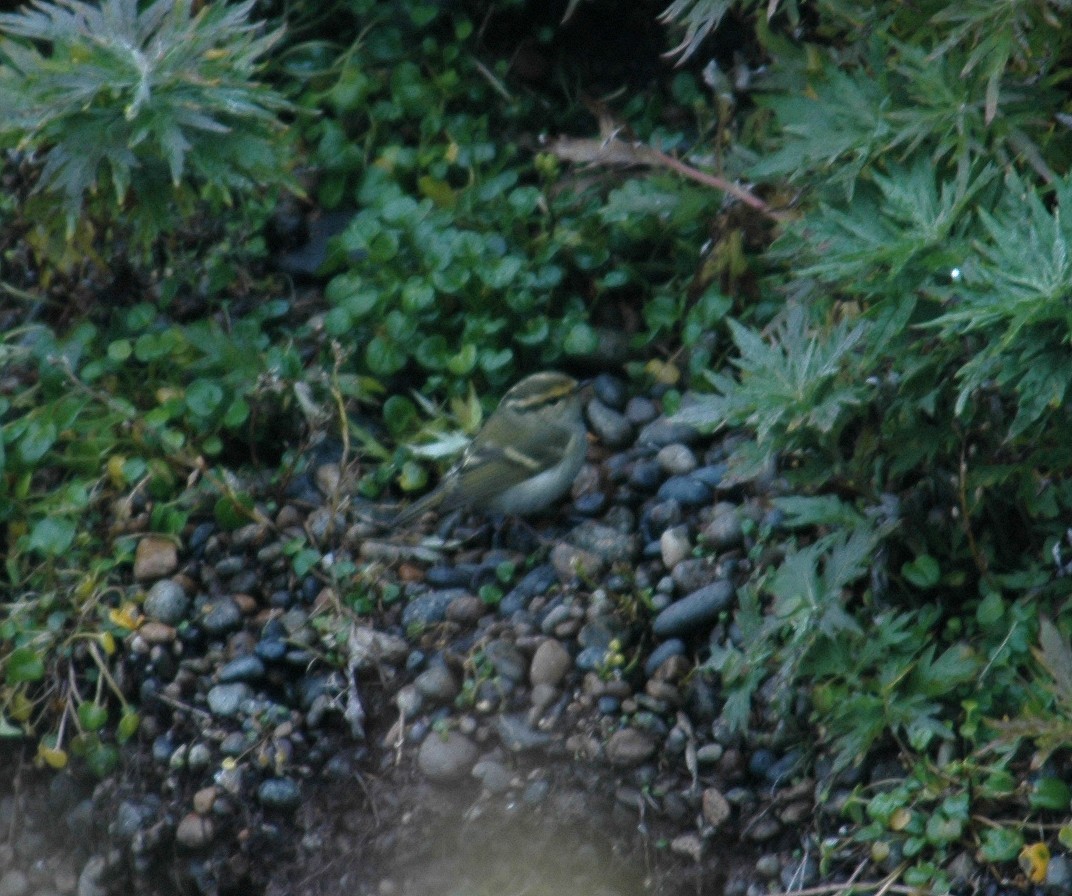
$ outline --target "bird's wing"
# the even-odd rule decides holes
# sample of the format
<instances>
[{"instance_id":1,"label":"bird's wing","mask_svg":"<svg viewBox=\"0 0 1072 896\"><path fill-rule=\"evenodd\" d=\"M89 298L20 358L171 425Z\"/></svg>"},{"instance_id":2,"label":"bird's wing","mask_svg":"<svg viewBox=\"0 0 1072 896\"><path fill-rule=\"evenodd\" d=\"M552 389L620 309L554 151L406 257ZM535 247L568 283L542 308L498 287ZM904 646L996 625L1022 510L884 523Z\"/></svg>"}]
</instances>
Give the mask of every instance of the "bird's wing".
<instances>
[{"instance_id":1,"label":"bird's wing","mask_svg":"<svg viewBox=\"0 0 1072 896\"><path fill-rule=\"evenodd\" d=\"M477 437L465 452L458 466L444 478L444 482L453 480L453 487L444 495L440 506L443 511L450 511L465 504L479 506L509 488L544 472L560 462L570 441L571 432L558 427L547 427L542 440L538 445L529 445L524 452L510 446L503 447Z\"/></svg>"}]
</instances>

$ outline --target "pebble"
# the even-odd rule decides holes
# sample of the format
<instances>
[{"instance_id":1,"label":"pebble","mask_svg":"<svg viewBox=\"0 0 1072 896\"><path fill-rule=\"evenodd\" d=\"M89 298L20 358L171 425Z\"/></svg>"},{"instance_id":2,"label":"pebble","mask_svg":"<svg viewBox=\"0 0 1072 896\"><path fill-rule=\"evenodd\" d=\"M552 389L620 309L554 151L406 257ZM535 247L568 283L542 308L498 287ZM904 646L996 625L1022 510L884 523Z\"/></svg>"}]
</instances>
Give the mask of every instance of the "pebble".
<instances>
[{"instance_id":1,"label":"pebble","mask_svg":"<svg viewBox=\"0 0 1072 896\"><path fill-rule=\"evenodd\" d=\"M94 854L88 859L79 875L77 886L77 896L106 896L106 891L101 882L108 864L106 858L98 854Z\"/></svg>"},{"instance_id":2,"label":"pebble","mask_svg":"<svg viewBox=\"0 0 1072 896\"><path fill-rule=\"evenodd\" d=\"M240 628L242 621L242 611L236 600L230 597L225 597L208 603L202 608L201 626L208 635L213 636L224 635Z\"/></svg>"},{"instance_id":3,"label":"pebble","mask_svg":"<svg viewBox=\"0 0 1072 896\"><path fill-rule=\"evenodd\" d=\"M450 589L440 591L433 591L418 596L411 599L404 609L402 615L402 623L407 629L413 626L426 627L445 621L447 608L458 597L469 593L459 589Z\"/></svg>"},{"instance_id":4,"label":"pebble","mask_svg":"<svg viewBox=\"0 0 1072 896\"><path fill-rule=\"evenodd\" d=\"M559 640L549 638L541 643L534 654L529 669L529 680L534 685L545 685L558 686L571 667L572 663L569 653Z\"/></svg>"},{"instance_id":5,"label":"pebble","mask_svg":"<svg viewBox=\"0 0 1072 896\"><path fill-rule=\"evenodd\" d=\"M30 882L25 873L18 869L9 869L0 876L0 896L23 896L30 891Z\"/></svg>"},{"instance_id":6,"label":"pebble","mask_svg":"<svg viewBox=\"0 0 1072 896\"><path fill-rule=\"evenodd\" d=\"M227 684L239 682L249 683L259 681L265 676L265 667L263 661L255 655L245 655L236 658L225 664L218 672L218 679L221 684Z\"/></svg>"},{"instance_id":7,"label":"pebble","mask_svg":"<svg viewBox=\"0 0 1072 896\"><path fill-rule=\"evenodd\" d=\"M702 480L692 475L684 476L671 476L660 485L657 492L657 497L662 500L674 500L684 507L697 507L710 503L714 496L713 488Z\"/></svg>"},{"instance_id":8,"label":"pebble","mask_svg":"<svg viewBox=\"0 0 1072 896\"><path fill-rule=\"evenodd\" d=\"M172 626L158 621L146 621L138 628L137 633L149 645L169 644L176 640L177 630Z\"/></svg>"},{"instance_id":9,"label":"pebble","mask_svg":"<svg viewBox=\"0 0 1072 896\"><path fill-rule=\"evenodd\" d=\"M633 426L623 414L609 407L598 399L594 399L586 406L586 416L591 429L605 446L613 450L624 448L632 443L634 435Z\"/></svg>"},{"instance_id":10,"label":"pebble","mask_svg":"<svg viewBox=\"0 0 1072 896\"><path fill-rule=\"evenodd\" d=\"M447 620L465 625L476 623L488 610L488 605L477 596L470 594L463 594L455 598L448 604L445 615Z\"/></svg>"},{"instance_id":11,"label":"pebble","mask_svg":"<svg viewBox=\"0 0 1072 896\"><path fill-rule=\"evenodd\" d=\"M664 478L664 472L658 461L653 459L638 461L629 473L628 480L629 485L641 492L652 492L656 490Z\"/></svg>"},{"instance_id":12,"label":"pebble","mask_svg":"<svg viewBox=\"0 0 1072 896\"><path fill-rule=\"evenodd\" d=\"M672 839L670 845L670 849L674 854L686 857L697 863L701 861L703 854L703 845L698 835L691 833L686 833L678 836Z\"/></svg>"},{"instance_id":13,"label":"pebble","mask_svg":"<svg viewBox=\"0 0 1072 896\"><path fill-rule=\"evenodd\" d=\"M610 564L622 562L633 562L638 557L640 549L639 539L635 534L625 533L609 525L589 520L580 523L571 530L567 537L570 544Z\"/></svg>"},{"instance_id":14,"label":"pebble","mask_svg":"<svg viewBox=\"0 0 1072 896\"><path fill-rule=\"evenodd\" d=\"M638 445L645 445L657 448L676 443L680 443L689 446L697 443L700 439L700 432L688 424L672 422L668 419L660 417L644 426L637 439Z\"/></svg>"},{"instance_id":15,"label":"pebble","mask_svg":"<svg viewBox=\"0 0 1072 896\"><path fill-rule=\"evenodd\" d=\"M664 531L660 537L659 542L661 559L665 567L672 570L680 562L688 557L692 549L688 525L679 525Z\"/></svg>"},{"instance_id":16,"label":"pebble","mask_svg":"<svg viewBox=\"0 0 1072 896\"><path fill-rule=\"evenodd\" d=\"M663 471L672 476L680 476L692 473L698 466L698 460L692 450L686 445L678 443L671 443L660 448L656 455L656 459Z\"/></svg>"},{"instance_id":17,"label":"pebble","mask_svg":"<svg viewBox=\"0 0 1072 896\"><path fill-rule=\"evenodd\" d=\"M260 784L257 790L257 799L265 808L283 811L291 811L297 808L301 801L301 791L299 785L293 779L286 777L268 778Z\"/></svg>"},{"instance_id":18,"label":"pebble","mask_svg":"<svg viewBox=\"0 0 1072 896\"><path fill-rule=\"evenodd\" d=\"M605 373L601 373L595 377L592 384L594 393L597 399L609 408L619 411L624 409L629 398L626 384L619 378Z\"/></svg>"},{"instance_id":19,"label":"pebble","mask_svg":"<svg viewBox=\"0 0 1072 896\"><path fill-rule=\"evenodd\" d=\"M177 826L175 833L176 842L182 847L189 850L196 850L202 848L212 841L215 833L214 824L211 818L200 815L195 812L190 812L184 816Z\"/></svg>"},{"instance_id":20,"label":"pebble","mask_svg":"<svg viewBox=\"0 0 1072 896\"><path fill-rule=\"evenodd\" d=\"M546 747L553 741L550 733L537 730L531 726L523 714L500 714L496 720L496 729L503 746L513 752L519 752Z\"/></svg>"},{"instance_id":21,"label":"pebble","mask_svg":"<svg viewBox=\"0 0 1072 896\"><path fill-rule=\"evenodd\" d=\"M663 664L672 657L684 656L686 649L684 641L679 638L670 638L656 646L645 660L644 670L645 674L649 679L653 677Z\"/></svg>"},{"instance_id":22,"label":"pebble","mask_svg":"<svg viewBox=\"0 0 1072 896\"><path fill-rule=\"evenodd\" d=\"M575 499L573 504L574 510L578 515L585 517L594 517L599 515L606 509L608 501L607 496L602 492L596 491L586 493L579 496Z\"/></svg>"},{"instance_id":23,"label":"pebble","mask_svg":"<svg viewBox=\"0 0 1072 896\"><path fill-rule=\"evenodd\" d=\"M649 734L632 727L627 727L615 731L608 740L606 746L607 757L612 765L623 768L635 767L654 756L657 746L655 739Z\"/></svg>"},{"instance_id":24,"label":"pebble","mask_svg":"<svg viewBox=\"0 0 1072 896\"><path fill-rule=\"evenodd\" d=\"M142 537L138 543L135 553L133 575L136 581L154 580L168 576L176 570L178 565L177 545L171 539L153 535Z\"/></svg>"},{"instance_id":25,"label":"pebble","mask_svg":"<svg viewBox=\"0 0 1072 896\"><path fill-rule=\"evenodd\" d=\"M224 717L238 716L242 702L249 698L252 692L246 683L233 683L231 684L220 684L213 687L208 691L206 699L210 710L214 715Z\"/></svg>"},{"instance_id":26,"label":"pebble","mask_svg":"<svg viewBox=\"0 0 1072 896\"><path fill-rule=\"evenodd\" d=\"M413 683L415 691L434 705L441 705L450 703L459 693L460 687L454 675L443 661L432 663L429 667L417 676ZM408 715L413 715L412 706Z\"/></svg>"},{"instance_id":27,"label":"pebble","mask_svg":"<svg viewBox=\"0 0 1072 896\"><path fill-rule=\"evenodd\" d=\"M529 669L529 662L522 651L513 642L501 639L497 639L488 643L484 649L484 657L492 666L498 675L514 683L519 683L525 680Z\"/></svg>"},{"instance_id":28,"label":"pebble","mask_svg":"<svg viewBox=\"0 0 1072 896\"><path fill-rule=\"evenodd\" d=\"M153 584L147 593L143 606L146 615L152 620L171 626L176 626L186 618L191 602L183 587L173 579L161 579Z\"/></svg>"},{"instance_id":29,"label":"pebble","mask_svg":"<svg viewBox=\"0 0 1072 896\"><path fill-rule=\"evenodd\" d=\"M718 550L727 550L740 546L743 542L744 535L741 521L735 511L731 509L716 514L714 518L701 530L700 539L704 544Z\"/></svg>"},{"instance_id":30,"label":"pebble","mask_svg":"<svg viewBox=\"0 0 1072 896\"><path fill-rule=\"evenodd\" d=\"M512 773L500 762L493 759L482 759L475 764L472 769L472 776L478 779L489 792L496 794L505 793L512 785Z\"/></svg>"},{"instance_id":31,"label":"pebble","mask_svg":"<svg viewBox=\"0 0 1072 896\"><path fill-rule=\"evenodd\" d=\"M693 636L706 634L711 624L716 621L721 612L728 608L735 596L735 589L730 581L721 580L695 591L673 603L657 615L652 625L652 630L657 637L663 638Z\"/></svg>"},{"instance_id":32,"label":"pebble","mask_svg":"<svg viewBox=\"0 0 1072 896\"><path fill-rule=\"evenodd\" d=\"M628 400L625 409L625 416L633 426L641 427L655 419L659 414L659 409L656 403L649 398L642 396L634 396Z\"/></svg>"},{"instance_id":33,"label":"pebble","mask_svg":"<svg viewBox=\"0 0 1072 896\"><path fill-rule=\"evenodd\" d=\"M533 598L543 595L559 582L558 572L552 564L545 563L535 567L525 575L519 583L504 596L499 605L500 612L504 615L509 616L518 611L526 608Z\"/></svg>"},{"instance_id":34,"label":"pebble","mask_svg":"<svg viewBox=\"0 0 1072 896\"><path fill-rule=\"evenodd\" d=\"M579 577L584 579L597 578L602 574L604 564L596 555L574 545L559 541L551 550L550 555L551 564L561 582L568 583Z\"/></svg>"},{"instance_id":35,"label":"pebble","mask_svg":"<svg viewBox=\"0 0 1072 896\"><path fill-rule=\"evenodd\" d=\"M716 788L711 787L704 790L701 798L702 812L705 821L715 829L719 828L730 816L732 812L731 806L720 791Z\"/></svg>"},{"instance_id":36,"label":"pebble","mask_svg":"<svg viewBox=\"0 0 1072 896\"><path fill-rule=\"evenodd\" d=\"M714 582L718 575L717 565L712 558L696 558L685 560L676 565L671 572L671 579L675 590L680 594L688 594Z\"/></svg>"},{"instance_id":37,"label":"pebble","mask_svg":"<svg viewBox=\"0 0 1072 896\"><path fill-rule=\"evenodd\" d=\"M463 734L452 730L442 734L432 729L422 742L417 757L417 764L423 774L435 783L447 783L459 780L470 774L478 754L477 748L470 739Z\"/></svg>"}]
</instances>

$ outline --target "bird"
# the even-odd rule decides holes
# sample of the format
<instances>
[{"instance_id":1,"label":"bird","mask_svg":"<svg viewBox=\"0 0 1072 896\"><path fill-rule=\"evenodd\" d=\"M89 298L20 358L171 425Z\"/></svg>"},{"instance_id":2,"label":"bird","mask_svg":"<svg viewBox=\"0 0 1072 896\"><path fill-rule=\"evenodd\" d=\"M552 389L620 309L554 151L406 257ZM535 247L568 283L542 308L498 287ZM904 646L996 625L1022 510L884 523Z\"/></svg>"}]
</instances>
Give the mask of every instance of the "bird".
<instances>
[{"instance_id":1,"label":"bird","mask_svg":"<svg viewBox=\"0 0 1072 896\"><path fill-rule=\"evenodd\" d=\"M583 416L585 384L558 371L543 371L529 375L511 387L463 453L458 463L446 473L435 489L398 513L393 525L404 526L431 510L445 513L464 508L488 514L525 516L544 510L564 495L570 488L584 462L587 450L587 431Z\"/></svg>"}]
</instances>

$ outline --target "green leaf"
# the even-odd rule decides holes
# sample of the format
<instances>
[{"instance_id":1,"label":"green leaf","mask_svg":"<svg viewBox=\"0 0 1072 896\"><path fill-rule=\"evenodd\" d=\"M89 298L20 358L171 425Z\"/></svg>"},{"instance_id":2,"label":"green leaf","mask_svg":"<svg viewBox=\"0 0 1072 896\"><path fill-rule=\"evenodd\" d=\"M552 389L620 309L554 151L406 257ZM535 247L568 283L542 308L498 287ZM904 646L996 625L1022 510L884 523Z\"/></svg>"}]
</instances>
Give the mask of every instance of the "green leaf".
<instances>
[{"instance_id":1,"label":"green leaf","mask_svg":"<svg viewBox=\"0 0 1072 896\"><path fill-rule=\"evenodd\" d=\"M196 416L205 417L213 415L222 403L224 398L224 391L218 383L203 379L194 380L186 389L185 400L187 405Z\"/></svg>"},{"instance_id":2,"label":"green leaf","mask_svg":"<svg viewBox=\"0 0 1072 896\"><path fill-rule=\"evenodd\" d=\"M89 701L85 701L78 706L77 713L80 723L83 729L90 732L99 730L106 724L108 717L108 713L105 707Z\"/></svg>"},{"instance_id":3,"label":"green leaf","mask_svg":"<svg viewBox=\"0 0 1072 896\"><path fill-rule=\"evenodd\" d=\"M941 571L937 560L930 555L922 554L913 560L902 565L901 572L907 581L919 588L926 589L934 587L940 580Z\"/></svg>"},{"instance_id":4,"label":"green leaf","mask_svg":"<svg viewBox=\"0 0 1072 896\"><path fill-rule=\"evenodd\" d=\"M1016 827L1006 826L984 828L982 836L981 855L985 861L992 863L1001 863L1013 861L1018 855L1024 844L1023 834Z\"/></svg>"},{"instance_id":5,"label":"green leaf","mask_svg":"<svg viewBox=\"0 0 1072 896\"><path fill-rule=\"evenodd\" d=\"M117 725L116 732L117 741L121 744L130 740L137 732L139 728L141 719L138 713L128 708L121 717Z\"/></svg>"},{"instance_id":6,"label":"green leaf","mask_svg":"<svg viewBox=\"0 0 1072 896\"><path fill-rule=\"evenodd\" d=\"M1072 800L1072 790L1066 782L1058 778L1050 777L1044 777L1037 780L1028 795L1029 803L1032 808L1067 812L1070 807L1070 800Z\"/></svg>"},{"instance_id":7,"label":"green leaf","mask_svg":"<svg viewBox=\"0 0 1072 896\"><path fill-rule=\"evenodd\" d=\"M29 548L49 556L60 556L70 548L76 533L76 524L71 520L60 517L46 517L36 523L31 531L29 539Z\"/></svg>"},{"instance_id":8,"label":"green leaf","mask_svg":"<svg viewBox=\"0 0 1072 896\"><path fill-rule=\"evenodd\" d=\"M464 376L471 372L476 363L477 357L477 349L475 345L467 343L454 355L447 361L447 367L450 372L457 376Z\"/></svg>"},{"instance_id":9,"label":"green leaf","mask_svg":"<svg viewBox=\"0 0 1072 896\"><path fill-rule=\"evenodd\" d=\"M43 678L45 670L43 658L30 647L20 647L14 649L8 657L5 667L5 678L11 684L16 684L37 681Z\"/></svg>"},{"instance_id":10,"label":"green leaf","mask_svg":"<svg viewBox=\"0 0 1072 896\"><path fill-rule=\"evenodd\" d=\"M56 426L50 421L43 422L35 418L31 418L17 444L17 454L25 463L33 465L45 455L56 441L57 435Z\"/></svg>"}]
</instances>

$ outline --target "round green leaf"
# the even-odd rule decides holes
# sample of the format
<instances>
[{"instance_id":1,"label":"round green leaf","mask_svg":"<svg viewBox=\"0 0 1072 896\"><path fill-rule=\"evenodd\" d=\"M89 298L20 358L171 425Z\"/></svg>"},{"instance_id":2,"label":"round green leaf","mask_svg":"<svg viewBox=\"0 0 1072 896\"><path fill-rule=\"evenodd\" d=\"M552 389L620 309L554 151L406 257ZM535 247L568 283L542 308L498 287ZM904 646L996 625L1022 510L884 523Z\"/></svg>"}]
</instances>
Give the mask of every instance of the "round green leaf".
<instances>
[{"instance_id":1,"label":"round green leaf","mask_svg":"<svg viewBox=\"0 0 1072 896\"><path fill-rule=\"evenodd\" d=\"M186 404L194 415L202 417L207 417L214 414L224 399L224 391L218 383L203 379L199 379L192 382L187 388L185 396Z\"/></svg>"},{"instance_id":2,"label":"round green leaf","mask_svg":"<svg viewBox=\"0 0 1072 896\"><path fill-rule=\"evenodd\" d=\"M383 410L383 417L392 435L398 436L411 430L416 426L418 415L416 407L412 401L403 396L390 396L384 403Z\"/></svg>"},{"instance_id":3,"label":"round green leaf","mask_svg":"<svg viewBox=\"0 0 1072 896\"><path fill-rule=\"evenodd\" d=\"M116 736L119 743L125 743L136 734L140 724L140 717L138 713L130 709L125 711L120 719L116 729Z\"/></svg>"},{"instance_id":4,"label":"round green leaf","mask_svg":"<svg viewBox=\"0 0 1072 896\"><path fill-rule=\"evenodd\" d=\"M470 343L463 346L461 350L447 361L447 366L449 371L454 374L460 376L464 375L470 372L475 365L477 358L477 350L476 346Z\"/></svg>"},{"instance_id":5,"label":"round green leaf","mask_svg":"<svg viewBox=\"0 0 1072 896\"><path fill-rule=\"evenodd\" d=\"M77 713L82 728L87 731L97 731L105 725L108 717L108 713L106 708L95 703L87 701L78 706Z\"/></svg>"},{"instance_id":6,"label":"round green leaf","mask_svg":"<svg viewBox=\"0 0 1072 896\"><path fill-rule=\"evenodd\" d=\"M587 324L582 324L573 325L567 333L563 342L563 349L568 354L582 356L592 354L598 346L598 337L594 330Z\"/></svg>"},{"instance_id":7,"label":"round green leaf","mask_svg":"<svg viewBox=\"0 0 1072 896\"><path fill-rule=\"evenodd\" d=\"M66 552L72 543L76 530L75 523L70 520L58 517L47 517L37 522L30 533L29 544L30 548L46 555L53 556L58 556Z\"/></svg>"},{"instance_id":8,"label":"round green leaf","mask_svg":"<svg viewBox=\"0 0 1072 896\"><path fill-rule=\"evenodd\" d=\"M1011 827L985 828L982 838L981 855L986 862L995 863L1001 863L1011 861L1016 858L1024 844L1023 835L1015 828Z\"/></svg>"},{"instance_id":9,"label":"round green leaf","mask_svg":"<svg viewBox=\"0 0 1072 896\"><path fill-rule=\"evenodd\" d=\"M17 453L26 464L34 464L44 456L56 441L57 435L56 426L50 421L40 421L36 419L30 419L24 431L22 437L18 440Z\"/></svg>"},{"instance_id":10,"label":"round green leaf","mask_svg":"<svg viewBox=\"0 0 1072 896\"><path fill-rule=\"evenodd\" d=\"M44 664L40 656L31 647L20 647L13 650L9 656L5 668L5 677L8 683L15 684L40 680L44 675Z\"/></svg>"},{"instance_id":11,"label":"round green leaf","mask_svg":"<svg viewBox=\"0 0 1072 896\"><path fill-rule=\"evenodd\" d=\"M1072 791L1067 783L1059 778L1051 777L1044 777L1037 780L1029 795L1029 803L1032 808L1062 811L1068 811L1072 797Z\"/></svg>"},{"instance_id":12,"label":"round green leaf","mask_svg":"<svg viewBox=\"0 0 1072 896\"><path fill-rule=\"evenodd\" d=\"M344 307L336 306L328 311L324 316L324 327L326 332L330 335L336 337L344 337L350 332L353 322L350 312Z\"/></svg>"},{"instance_id":13,"label":"round green leaf","mask_svg":"<svg viewBox=\"0 0 1072 896\"><path fill-rule=\"evenodd\" d=\"M378 336L372 339L366 347L365 358L369 368L373 373L383 376L391 375L399 370L405 365L406 357L402 350L397 346Z\"/></svg>"},{"instance_id":14,"label":"round green leaf","mask_svg":"<svg viewBox=\"0 0 1072 896\"><path fill-rule=\"evenodd\" d=\"M940 568L937 560L930 555L922 554L914 560L903 565L901 571L903 576L912 584L922 589L927 589L936 585L940 578Z\"/></svg>"}]
</instances>

